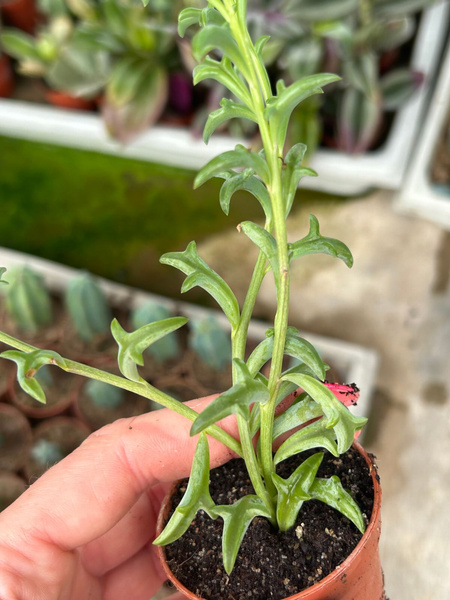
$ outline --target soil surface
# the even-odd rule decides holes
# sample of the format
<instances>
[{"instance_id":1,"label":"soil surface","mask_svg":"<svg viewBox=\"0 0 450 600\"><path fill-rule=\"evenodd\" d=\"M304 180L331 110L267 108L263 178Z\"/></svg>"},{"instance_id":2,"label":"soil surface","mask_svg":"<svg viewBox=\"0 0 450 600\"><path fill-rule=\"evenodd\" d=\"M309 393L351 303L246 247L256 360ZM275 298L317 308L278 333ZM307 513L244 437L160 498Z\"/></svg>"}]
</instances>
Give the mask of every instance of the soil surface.
<instances>
[{"instance_id":1,"label":"soil surface","mask_svg":"<svg viewBox=\"0 0 450 600\"><path fill-rule=\"evenodd\" d=\"M304 502L294 528L284 533L274 530L266 519L255 517L246 533L232 574L228 576L223 569L221 547L222 519L211 520L203 511L199 512L188 530L181 539L166 547L166 554L171 571L185 586L206 600L281 600L297 593L319 581L333 571L354 550L362 535L351 522L337 511L318 501ZM338 459L326 452L318 473L319 477L339 476L345 489L350 492L362 510L365 521L369 521L373 506L373 488L371 476L365 460L357 451L351 449ZM231 504L244 494L254 493L242 459L236 459L219 468L212 470L210 488L212 497L217 504ZM282 477L287 478L298 465L315 451L309 451L293 457L280 464L277 470ZM174 507L180 502L187 480L183 480L174 499Z\"/></svg>"}]
</instances>

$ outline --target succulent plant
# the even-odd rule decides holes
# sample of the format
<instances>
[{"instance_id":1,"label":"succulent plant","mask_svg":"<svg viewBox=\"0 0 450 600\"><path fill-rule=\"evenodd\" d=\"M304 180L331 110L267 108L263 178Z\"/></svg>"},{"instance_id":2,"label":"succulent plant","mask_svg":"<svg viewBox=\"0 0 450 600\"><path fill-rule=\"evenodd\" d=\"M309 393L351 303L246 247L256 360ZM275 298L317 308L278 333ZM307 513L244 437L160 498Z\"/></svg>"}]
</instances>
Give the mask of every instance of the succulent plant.
<instances>
[{"instance_id":1,"label":"succulent plant","mask_svg":"<svg viewBox=\"0 0 450 600\"><path fill-rule=\"evenodd\" d=\"M93 404L99 407L104 408L114 409L120 406L123 402L125 398L125 392L121 389L104 382L95 380L89 380L86 384L85 389L86 393L91 400Z\"/></svg>"},{"instance_id":2,"label":"succulent plant","mask_svg":"<svg viewBox=\"0 0 450 600\"><path fill-rule=\"evenodd\" d=\"M40 330L50 325L53 319L52 306L50 295L41 276L27 266L12 268L8 274L8 279L9 285L1 288L5 296L5 303L7 311L11 316L18 328L27 333L34 334Z\"/></svg>"},{"instance_id":3,"label":"succulent plant","mask_svg":"<svg viewBox=\"0 0 450 600\"><path fill-rule=\"evenodd\" d=\"M190 322L190 331L188 339L188 345L199 357L204 363L213 369L222 370L226 368L231 362L231 346L229 336L216 318L211 316L203 319L192 319Z\"/></svg>"},{"instance_id":4,"label":"succulent plant","mask_svg":"<svg viewBox=\"0 0 450 600\"><path fill-rule=\"evenodd\" d=\"M97 336L101 336L108 333L110 324L112 317L111 310L104 293L99 286L94 278L87 272L82 275L72 280L69 284L66 295L66 306L75 328L80 338L85 342L92 342Z\"/></svg>"},{"instance_id":5,"label":"succulent plant","mask_svg":"<svg viewBox=\"0 0 450 600\"><path fill-rule=\"evenodd\" d=\"M152 301L149 301L134 309L131 314L131 322L133 329L137 329L143 326L156 321L171 317L170 311L164 306L157 302ZM151 345L146 351L156 361L162 363L174 358L180 353L180 345L176 334L172 333Z\"/></svg>"}]
</instances>

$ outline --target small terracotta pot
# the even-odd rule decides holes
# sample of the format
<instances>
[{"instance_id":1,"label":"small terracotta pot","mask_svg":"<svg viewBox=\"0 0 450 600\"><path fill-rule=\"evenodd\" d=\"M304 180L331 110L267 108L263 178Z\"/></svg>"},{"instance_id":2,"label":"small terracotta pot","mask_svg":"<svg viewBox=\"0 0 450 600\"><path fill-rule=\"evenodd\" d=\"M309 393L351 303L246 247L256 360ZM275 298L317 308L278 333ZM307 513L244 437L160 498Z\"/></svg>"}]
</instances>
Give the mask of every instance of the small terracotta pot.
<instances>
[{"instance_id":1,"label":"small terracotta pot","mask_svg":"<svg viewBox=\"0 0 450 600\"><path fill-rule=\"evenodd\" d=\"M26 490L27 486L24 480L15 474L5 471L0 471L0 513L11 504Z\"/></svg>"},{"instance_id":2,"label":"small terracotta pot","mask_svg":"<svg viewBox=\"0 0 450 600\"><path fill-rule=\"evenodd\" d=\"M375 465L372 459L358 443L354 441L354 446L365 459L371 473L374 490L374 503L371 518L364 534L357 546L344 562L339 565L333 572L316 584L284 600L385 600L384 584L379 555L379 540L381 528L381 489ZM158 546L157 551L164 570L167 576L180 592L192 600L204 600L184 586L172 573L166 560L164 546ZM157 536L161 532L170 510L170 500L173 488L166 497L161 508L157 525Z\"/></svg>"},{"instance_id":3,"label":"small terracotta pot","mask_svg":"<svg viewBox=\"0 0 450 600\"><path fill-rule=\"evenodd\" d=\"M89 100L82 98L72 96L64 92L49 89L45 91L45 96L48 102L55 106L67 109L80 110L87 111L94 110L96 106L94 100Z\"/></svg>"},{"instance_id":4,"label":"small terracotta pot","mask_svg":"<svg viewBox=\"0 0 450 600\"><path fill-rule=\"evenodd\" d=\"M39 21L40 16L38 12L35 0L2 0L0 7L5 23L12 25L28 33L33 33Z\"/></svg>"},{"instance_id":5,"label":"small terracotta pot","mask_svg":"<svg viewBox=\"0 0 450 600\"><path fill-rule=\"evenodd\" d=\"M40 476L60 459L65 457L78 447L90 433L90 429L85 424L74 418L68 417L56 417L44 421L38 425L33 432L33 444L26 463L24 470L27 480L31 482ZM59 451L60 456L52 462L44 463L37 456L33 454L33 450L40 441L49 442L53 444Z\"/></svg>"},{"instance_id":6,"label":"small terracotta pot","mask_svg":"<svg viewBox=\"0 0 450 600\"><path fill-rule=\"evenodd\" d=\"M28 421L17 408L8 404L0 403L0 470L12 471L16 471L23 467L27 459L28 454L32 439L31 427Z\"/></svg>"},{"instance_id":7,"label":"small terracotta pot","mask_svg":"<svg viewBox=\"0 0 450 600\"><path fill-rule=\"evenodd\" d=\"M6 54L1 54L0 50L0 97L6 98L11 96L13 92L14 88L14 77L9 58Z\"/></svg>"}]
</instances>

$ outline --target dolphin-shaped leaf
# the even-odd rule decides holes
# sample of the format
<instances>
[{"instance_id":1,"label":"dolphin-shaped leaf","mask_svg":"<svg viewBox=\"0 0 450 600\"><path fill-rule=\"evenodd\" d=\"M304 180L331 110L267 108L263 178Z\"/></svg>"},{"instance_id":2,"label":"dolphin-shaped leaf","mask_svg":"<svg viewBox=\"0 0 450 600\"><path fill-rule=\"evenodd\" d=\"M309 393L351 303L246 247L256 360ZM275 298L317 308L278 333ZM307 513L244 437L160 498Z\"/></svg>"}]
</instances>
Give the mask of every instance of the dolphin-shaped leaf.
<instances>
[{"instance_id":1,"label":"dolphin-shaped leaf","mask_svg":"<svg viewBox=\"0 0 450 600\"><path fill-rule=\"evenodd\" d=\"M143 381L138 372L137 366L143 366L144 362L143 353L151 344L155 342L184 325L188 319L184 317L173 317L149 323L130 333L125 331L115 318L111 324L111 332L119 347L118 356L118 363L121 373L128 379L137 382Z\"/></svg>"}]
</instances>

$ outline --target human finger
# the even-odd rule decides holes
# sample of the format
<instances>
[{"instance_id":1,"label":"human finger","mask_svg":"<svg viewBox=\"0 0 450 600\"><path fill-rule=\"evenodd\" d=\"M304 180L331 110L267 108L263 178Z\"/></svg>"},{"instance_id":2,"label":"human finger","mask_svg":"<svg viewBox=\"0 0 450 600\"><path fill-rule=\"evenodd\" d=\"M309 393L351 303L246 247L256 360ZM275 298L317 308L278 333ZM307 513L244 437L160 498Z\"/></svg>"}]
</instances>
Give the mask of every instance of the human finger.
<instances>
[{"instance_id":1,"label":"human finger","mask_svg":"<svg viewBox=\"0 0 450 600\"><path fill-rule=\"evenodd\" d=\"M26 535L52 543L64 550L70 550L80 547L104 534L117 524L132 507L147 488L160 482L169 482L189 474L197 439L189 436L190 422L186 418L166 409L157 411L130 419L120 420L95 432L74 452L52 468L35 483L12 505L0 514L0 529L6 522L20 528L21 523L31 524ZM210 439L211 464L216 467L234 455L228 448L214 439ZM212 400L213 396L190 402L190 406L199 412ZM236 434L236 423L234 418L228 418L220 423L231 435ZM55 489L62 490L56 496Z\"/></svg>"}]
</instances>

